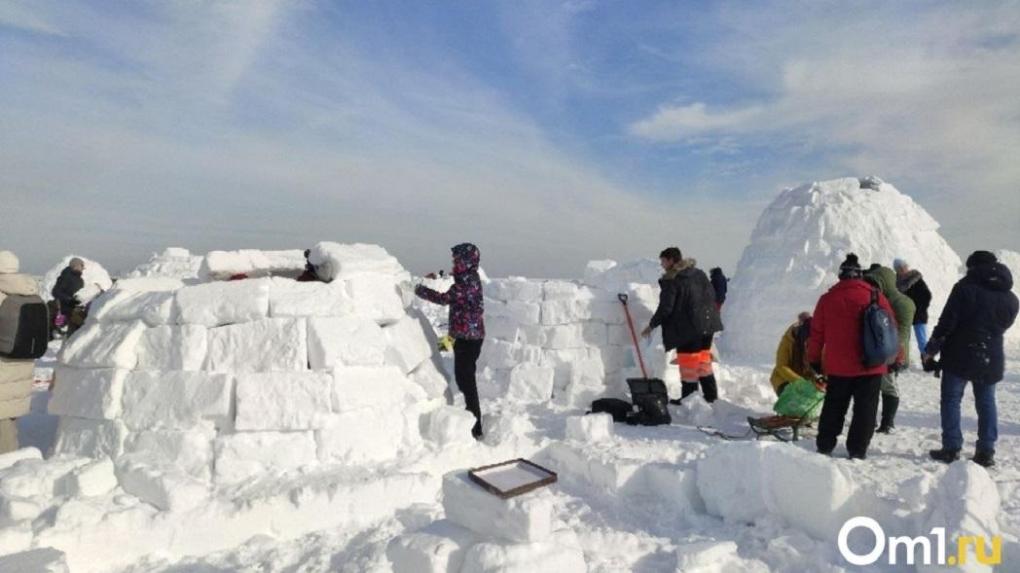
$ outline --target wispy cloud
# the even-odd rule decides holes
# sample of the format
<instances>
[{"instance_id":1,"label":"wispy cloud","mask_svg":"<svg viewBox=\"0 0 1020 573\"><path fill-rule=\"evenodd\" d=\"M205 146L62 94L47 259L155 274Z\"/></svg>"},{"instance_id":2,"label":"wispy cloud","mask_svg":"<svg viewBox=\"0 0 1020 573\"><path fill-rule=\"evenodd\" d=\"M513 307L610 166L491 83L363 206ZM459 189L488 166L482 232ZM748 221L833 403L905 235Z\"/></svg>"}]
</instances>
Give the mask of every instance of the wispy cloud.
<instances>
[{"instance_id":1,"label":"wispy cloud","mask_svg":"<svg viewBox=\"0 0 1020 573\"><path fill-rule=\"evenodd\" d=\"M721 133L731 130L742 131L744 127L762 113L763 109L757 106L739 109L709 112L706 105L700 101L692 104L679 106L671 105L662 106L652 117L636 122L630 126L630 133L652 140L671 141L705 133Z\"/></svg>"}]
</instances>

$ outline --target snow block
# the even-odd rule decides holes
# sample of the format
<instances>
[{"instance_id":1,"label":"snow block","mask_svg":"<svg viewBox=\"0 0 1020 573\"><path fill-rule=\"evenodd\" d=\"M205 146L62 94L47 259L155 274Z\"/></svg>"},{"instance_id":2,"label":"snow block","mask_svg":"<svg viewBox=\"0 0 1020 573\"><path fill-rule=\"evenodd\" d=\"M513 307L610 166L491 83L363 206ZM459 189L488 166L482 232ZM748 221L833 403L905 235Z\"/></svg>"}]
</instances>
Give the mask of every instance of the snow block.
<instances>
[{"instance_id":1,"label":"snow block","mask_svg":"<svg viewBox=\"0 0 1020 573\"><path fill-rule=\"evenodd\" d=\"M0 498L0 524L16 524L20 522L29 522L36 519L45 509L41 500L16 498L12 497L4 496Z\"/></svg>"},{"instance_id":2,"label":"snow block","mask_svg":"<svg viewBox=\"0 0 1020 573\"><path fill-rule=\"evenodd\" d=\"M236 380L236 408L235 429L242 431L253 430L297 430L318 429L324 427L332 411L333 376L324 372L279 372L275 373L239 373Z\"/></svg>"},{"instance_id":3,"label":"snow block","mask_svg":"<svg viewBox=\"0 0 1020 573\"><path fill-rule=\"evenodd\" d=\"M443 405L425 415L423 421L424 429L422 433L425 438L441 447L445 447L457 444L469 445L475 442L471 432L476 420L472 413L462 408Z\"/></svg>"},{"instance_id":4,"label":"snow block","mask_svg":"<svg viewBox=\"0 0 1020 573\"><path fill-rule=\"evenodd\" d=\"M935 527L945 528L950 555L954 554L958 538L962 536L978 536L978 543L984 543L984 555L991 555L991 539L1000 533L999 518L1001 499L995 482L985 469L968 461L960 460L950 465L927 500L928 513L923 519L923 525L916 534L925 535ZM968 545L966 564L959 566L959 570L971 572L992 572L993 567L978 563L974 545ZM917 570L924 573L944 572L945 567L917 565ZM1011 557L1006 556L1003 564L1009 564Z\"/></svg>"},{"instance_id":5,"label":"snow block","mask_svg":"<svg viewBox=\"0 0 1020 573\"><path fill-rule=\"evenodd\" d=\"M95 300L89 308L88 320L98 322L122 322L140 320L151 326L171 323L174 292L162 291L149 292L120 288L118 282L118 287L105 293Z\"/></svg>"},{"instance_id":6,"label":"snow block","mask_svg":"<svg viewBox=\"0 0 1020 573\"><path fill-rule=\"evenodd\" d=\"M679 467L675 464L667 463L649 463L640 468L638 480L643 482L648 494L656 499L660 499L679 513L684 514L704 513L704 504L700 497L697 487L696 471L694 467Z\"/></svg>"},{"instance_id":7,"label":"snow block","mask_svg":"<svg viewBox=\"0 0 1020 573\"><path fill-rule=\"evenodd\" d=\"M442 503L448 519L485 537L525 543L547 540L552 532L552 494L542 489L504 500L486 491L469 479L466 471L453 471L444 476L442 489L443 495Z\"/></svg>"},{"instance_id":8,"label":"snow block","mask_svg":"<svg viewBox=\"0 0 1020 573\"><path fill-rule=\"evenodd\" d=\"M71 497L93 497L103 495L108 493L118 486L118 482L114 470L114 464L108 457L92 461L74 470L62 480L59 493Z\"/></svg>"},{"instance_id":9,"label":"snow block","mask_svg":"<svg viewBox=\"0 0 1020 573\"><path fill-rule=\"evenodd\" d=\"M611 325L617 325L626 328L626 318L622 304L617 299L614 292L611 299L607 298L597 298L589 303L589 319ZM635 322L635 328L639 328Z\"/></svg>"},{"instance_id":10,"label":"snow block","mask_svg":"<svg viewBox=\"0 0 1020 573\"><path fill-rule=\"evenodd\" d=\"M447 520L440 520L412 533L404 534L392 540L387 547L386 554L392 565L393 573L445 573L461 571L466 551L478 541L474 533Z\"/></svg>"},{"instance_id":11,"label":"snow block","mask_svg":"<svg viewBox=\"0 0 1020 573\"><path fill-rule=\"evenodd\" d=\"M418 319L409 315L405 315L397 322L383 329L384 336L387 343L385 354L386 363L398 367L405 375L415 369L432 355L433 351L423 331L422 326Z\"/></svg>"},{"instance_id":12,"label":"snow block","mask_svg":"<svg viewBox=\"0 0 1020 573\"><path fill-rule=\"evenodd\" d=\"M188 429L198 425L204 420L209 420L221 427L229 426L232 416L232 389L233 379L229 375L203 372L158 372L136 371L128 375L124 385L122 421L132 430L157 429Z\"/></svg>"},{"instance_id":13,"label":"snow block","mask_svg":"<svg viewBox=\"0 0 1020 573\"><path fill-rule=\"evenodd\" d=\"M268 279L250 279L228 282L217 282L188 286L176 291L174 300L175 316L179 324L196 324L209 327L260 320L268 316L270 283Z\"/></svg>"},{"instance_id":14,"label":"snow block","mask_svg":"<svg viewBox=\"0 0 1020 573\"><path fill-rule=\"evenodd\" d=\"M144 455L179 469L200 480L207 481L211 478L213 458L213 442L216 437L216 430L210 425L204 425L191 430L151 430L133 433L128 438L124 447L125 455Z\"/></svg>"},{"instance_id":15,"label":"snow block","mask_svg":"<svg viewBox=\"0 0 1020 573\"><path fill-rule=\"evenodd\" d=\"M184 281L179 278L167 276L139 276L135 277L123 278L118 279L111 291L136 292L173 292L185 286Z\"/></svg>"},{"instance_id":16,"label":"snow block","mask_svg":"<svg viewBox=\"0 0 1020 573\"><path fill-rule=\"evenodd\" d=\"M137 370L174 370L197 371L202 369L208 352L208 329L200 325L175 325L171 326L161 326L147 329L142 333L137 350L138 358Z\"/></svg>"},{"instance_id":17,"label":"snow block","mask_svg":"<svg viewBox=\"0 0 1020 573\"><path fill-rule=\"evenodd\" d=\"M151 458L145 455L124 455L117 461L117 476L122 489L162 510L177 512L192 509L209 500L209 487L206 482L202 482L174 467L163 464L150 462Z\"/></svg>"},{"instance_id":18,"label":"snow block","mask_svg":"<svg viewBox=\"0 0 1020 573\"><path fill-rule=\"evenodd\" d=\"M89 369L83 370L61 366L56 369L53 393L48 403L48 411L51 415L70 416L99 420L117 418L120 414L124 383L129 371L121 369Z\"/></svg>"},{"instance_id":19,"label":"snow block","mask_svg":"<svg viewBox=\"0 0 1020 573\"><path fill-rule=\"evenodd\" d=\"M31 573L69 573L69 571L64 552L48 547L44 547L0 556L0 571ZM4 553L1 547L0 553Z\"/></svg>"},{"instance_id":20,"label":"snow block","mask_svg":"<svg viewBox=\"0 0 1020 573\"><path fill-rule=\"evenodd\" d=\"M756 559L746 559L739 556L737 543L731 541L706 541L679 545L677 549L677 572L692 573L714 573L722 571L737 571L751 573L768 573L771 569L763 562Z\"/></svg>"},{"instance_id":21,"label":"snow block","mask_svg":"<svg viewBox=\"0 0 1020 573\"><path fill-rule=\"evenodd\" d=\"M522 277L509 277L505 279L494 279L484 286L485 295L503 302L515 301L526 302L539 302L543 296L543 285L541 281L532 281Z\"/></svg>"},{"instance_id":22,"label":"snow block","mask_svg":"<svg viewBox=\"0 0 1020 573\"><path fill-rule=\"evenodd\" d=\"M605 378L602 361L595 358L582 358L569 364L569 377L563 387L556 389L554 399L556 403L564 406L578 408L587 408L593 400L604 395L606 391Z\"/></svg>"},{"instance_id":23,"label":"snow block","mask_svg":"<svg viewBox=\"0 0 1020 573\"><path fill-rule=\"evenodd\" d=\"M586 346L590 346L603 347L608 345L608 326L599 322L587 322L582 324L582 335L583 341Z\"/></svg>"},{"instance_id":24,"label":"snow block","mask_svg":"<svg viewBox=\"0 0 1020 573\"><path fill-rule=\"evenodd\" d=\"M696 468L698 491L705 503L706 511L710 514L722 518L726 521L744 523L754 520L766 514L765 487L763 471L765 451L776 444L758 442L722 443L709 450L706 457L698 461ZM810 510L810 506L804 504L805 510Z\"/></svg>"},{"instance_id":25,"label":"snow block","mask_svg":"<svg viewBox=\"0 0 1020 573\"><path fill-rule=\"evenodd\" d=\"M307 338L305 319L276 318L209 329L208 333L209 349L205 370L224 372L270 372L306 370L308 365Z\"/></svg>"},{"instance_id":26,"label":"snow block","mask_svg":"<svg viewBox=\"0 0 1020 573\"><path fill-rule=\"evenodd\" d=\"M355 313L375 321L381 325L392 324L401 319L406 313L397 278L389 275L373 274L359 274L345 279L347 293L354 305Z\"/></svg>"},{"instance_id":27,"label":"snow block","mask_svg":"<svg viewBox=\"0 0 1020 573\"><path fill-rule=\"evenodd\" d=\"M552 540L522 544L488 541L476 544L467 551L461 573L533 573L537 571L554 571L558 573L587 573L588 570L583 551L575 535L555 535ZM561 538L569 541L560 543Z\"/></svg>"},{"instance_id":28,"label":"snow block","mask_svg":"<svg viewBox=\"0 0 1020 573\"><path fill-rule=\"evenodd\" d=\"M491 339L498 339L513 343L518 342L519 338L519 324L507 317L496 315L490 316L486 315L485 322L486 336ZM487 315L489 308L488 303L486 307ZM497 305L502 303L493 303Z\"/></svg>"},{"instance_id":29,"label":"snow block","mask_svg":"<svg viewBox=\"0 0 1020 573\"><path fill-rule=\"evenodd\" d=\"M138 321L123 323L93 323L85 325L66 341L59 355L59 363L80 368L113 368L134 369L138 360L136 350L140 338L145 328L144 322Z\"/></svg>"},{"instance_id":30,"label":"snow block","mask_svg":"<svg viewBox=\"0 0 1020 573\"><path fill-rule=\"evenodd\" d=\"M0 470L6 469L23 460L42 460L42 455L39 449L32 447L26 447L6 453L0 455Z\"/></svg>"},{"instance_id":31,"label":"snow block","mask_svg":"<svg viewBox=\"0 0 1020 573\"><path fill-rule=\"evenodd\" d=\"M546 402L551 399L553 390L554 368L540 366L532 364L519 364L510 369L510 383L506 395L510 400L518 402Z\"/></svg>"},{"instance_id":32,"label":"snow block","mask_svg":"<svg viewBox=\"0 0 1020 573\"><path fill-rule=\"evenodd\" d=\"M382 367L344 367L336 368L333 373L332 402L334 412L344 412L366 408L403 410L404 406L426 400L425 391L409 381L398 368L391 366Z\"/></svg>"},{"instance_id":33,"label":"snow block","mask_svg":"<svg viewBox=\"0 0 1020 573\"><path fill-rule=\"evenodd\" d=\"M267 473L279 473L317 463L316 444L312 432L243 432L219 437L215 443L215 481L220 484L238 483L254 476L260 476Z\"/></svg>"},{"instance_id":34,"label":"snow block","mask_svg":"<svg viewBox=\"0 0 1020 573\"><path fill-rule=\"evenodd\" d=\"M359 316L346 316L344 317L313 317L308 319L308 358L310 367L314 370L324 370L343 365L350 366L368 366L384 364L387 341L382 330L375 321Z\"/></svg>"},{"instance_id":35,"label":"snow block","mask_svg":"<svg viewBox=\"0 0 1020 573\"><path fill-rule=\"evenodd\" d=\"M352 464L393 461L403 452L419 446L421 442L418 420L419 414L416 408L401 409L393 408L361 408L334 415L331 419L328 428L315 432L318 446L317 453L321 462Z\"/></svg>"},{"instance_id":36,"label":"snow block","mask_svg":"<svg viewBox=\"0 0 1020 573\"><path fill-rule=\"evenodd\" d=\"M421 386L428 398L431 399L442 397L449 386L449 382L444 374L440 371L432 360L427 360L415 369L409 376L410 381Z\"/></svg>"},{"instance_id":37,"label":"snow block","mask_svg":"<svg viewBox=\"0 0 1020 573\"><path fill-rule=\"evenodd\" d=\"M368 273L395 276L405 272L398 260L387 252L382 246L358 243L352 244L341 244L333 242L320 242L310 249L308 261L317 267L317 273L323 280L330 281Z\"/></svg>"},{"instance_id":38,"label":"snow block","mask_svg":"<svg viewBox=\"0 0 1020 573\"><path fill-rule=\"evenodd\" d=\"M561 480L568 477L615 495L628 495L634 493L647 494L641 471L648 461L622 458L610 452L604 451L603 445L593 448L577 443L554 442L541 452L541 459L559 473Z\"/></svg>"},{"instance_id":39,"label":"snow block","mask_svg":"<svg viewBox=\"0 0 1020 573\"><path fill-rule=\"evenodd\" d=\"M510 379L511 369L502 368L496 369L484 367L477 377L477 387L480 399L491 400L495 400L503 397L507 394L510 384ZM451 387L451 392L456 392L456 395L462 397L455 385Z\"/></svg>"},{"instance_id":40,"label":"snow block","mask_svg":"<svg viewBox=\"0 0 1020 573\"><path fill-rule=\"evenodd\" d=\"M267 276L271 273L290 272L296 276L305 267L305 258L302 250L291 250L265 251L250 249L244 249L233 251L221 251L217 250L207 253L200 268L199 274L204 277L215 280L228 280L233 276L242 274L251 277Z\"/></svg>"},{"instance_id":41,"label":"snow block","mask_svg":"<svg viewBox=\"0 0 1020 573\"><path fill-rule=\"evenodd\" d=\"M612 416L608 414L592 414L581 416L571 416L566 419L566 438L586 442L594 442L603 441L612 438L615 434Z\"/></svg>"},{"instance_id":42,"label":"snow block","mask_svg":"<svg viewBox=\"0 0 1020 573\"><path fill-rule=\"evenodd\" d=\"M835 539L844 523L856 514L848 505L858 487L846 466L832 463L831 459L799 448L791 447L776 447L764 450L763 465L760 471L766 491L766 504L772 514L781 516L791 524L820 540ZM797 487L789 487L795 483Z\"/></svg>"},{"instance_id":43,"label":"snow block","mask_svg":"<svg viewBox=\"0 0 1020 573\"><path fill-rule=\"evenodd\" d=\"M493 339L494 340L487 340L483 343L480 356L478 363L481 366L487 366L494 369L511 368L518 363L518 358L515 351L518 347L507 342Z\"/></svg>"},{"instance_id":44,"label":"snow block","mask_svg":"<svg viewBox=\"0 0 1020 573\"><path fill-rule=\"evenodd\" d=\"M54 455L64 454L96 458L107 456L116 457L122 453L125 437L127 433L125 425L120 420L92 420L67 416L62 416L59 421L54 448Z\"/></svg>"},{"instance_id":45,"label":"snow block","mask_svg":"<svg viewBox=\"0 0 1020 573\"><path fill-rule=\"evenodd\" d=\"M590 301L583 299L557 299L553 300L548 300L541 303L541 325L561 325L572 324L587 320L591 317Z\"/></svg>"},{"instance_id":46,"label":"snow block","mask_svg":"<svg viewBox=\"0 0 1020 573\"><path fill-rule=\"evenodd\" d=\"M354 304L347 293L345 283L341 281L326 283L316 281L310 282L301 282L281 277L270 278L269 306L270 317L313 317L345 316L354 312Z\"/></svg>"},{"instance_id":47,"label":"snow block","mask_svg":"<svg viewBox=\"0 0 1020 573\"><path fill-rule=\"evenodd\" d=\"M542 284L543 292L543 298L548 301L555 300L573 300L579 298L580 294L580 287L576 284L571 282L551 280L546 281Z\"/></svg>"},{"instance_id":48,"label":"snow block","mask_svg":"<svg viewBox=\"0 0 1020 573\"><path fill-rule=\"evenodd\" d=\"M545 328L545 347L554 350L561 350L581 348L585 346L581 324L566 325L554 326Z\"/></svg>"}]
</instances>

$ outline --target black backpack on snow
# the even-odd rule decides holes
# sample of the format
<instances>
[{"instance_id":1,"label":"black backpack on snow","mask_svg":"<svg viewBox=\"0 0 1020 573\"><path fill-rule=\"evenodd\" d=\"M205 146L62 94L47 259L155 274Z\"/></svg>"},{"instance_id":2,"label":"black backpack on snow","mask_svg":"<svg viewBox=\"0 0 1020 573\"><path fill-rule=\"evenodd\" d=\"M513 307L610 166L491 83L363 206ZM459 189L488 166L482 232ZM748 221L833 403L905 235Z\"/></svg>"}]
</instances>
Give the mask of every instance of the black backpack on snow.
<instances>
[{"instance_id":1,"label":"black backpack on snow","mask_svg":"<svg viewBox=\"0 0 1020 573\"><path fill-rule=\"evenodd\" d=\"M890 363L895 360L899 352L899 341L895 321L889 313L879 305L879 290L872 287L870 303L862 313L862 360L865 367L870 368Z\"/></svg>"},{"instance_id":2,"label":"black backpack on snow","mask_svg":"<svg viewBox=\"0 0 1020 573\"><path fill-rule=\"evenodd\" d=\"M628 417L633 411L633 407L630 403L620 399L614 398L600 398L592 402L590 411L587 413L609 413L613 418L614 422L626 422Z\"/></svg>"},{"instance_id":3,"label":"black backpack on snow","mask_svg":"<svg viewBox=\"0 0 1020 573\"><path fill-rule=\"evenodd\" d=\"M632 378L627 380L634 404L639 411L628 416L627 423L631 425L638 425L651 426L671 423L671 417L668 410L668 395L666 385L661 379L649 378Z\"/></svg>"},{"instance_id":4,"label":"black backpack on snow","mask_svg":"<svg viewBox=\"0 0 1020 573\"><path fill-rule=\"evenodd\" d=\"M0 356L15 359L34 359L43 356L47 350L50 322L48 308L38 295L7 295L0 305Z\"/></svg>"}]
</instances>

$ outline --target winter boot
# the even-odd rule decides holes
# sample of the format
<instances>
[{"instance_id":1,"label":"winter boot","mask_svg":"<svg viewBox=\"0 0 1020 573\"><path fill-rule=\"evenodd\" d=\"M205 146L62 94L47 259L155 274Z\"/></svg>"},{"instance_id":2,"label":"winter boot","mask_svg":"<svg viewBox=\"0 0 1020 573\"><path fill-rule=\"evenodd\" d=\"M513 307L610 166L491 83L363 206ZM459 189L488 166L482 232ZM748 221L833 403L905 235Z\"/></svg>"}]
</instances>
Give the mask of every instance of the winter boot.
<instances>
[{"instance_id":1,"label":"winter boot","mask_svg":"<svg viewBox=\"0 0 1020 573\"><path fill-rule=\"evenodd\" d=\"M718 394L717 384L714 375L711 375L699 378L702 393L706 402L712 403L717 399Z\"/></svg>"},{"instance_id":2,"label":"winter boot","mask_svg":"<svg viewBox=\"0 0 1020 573\"><path fill-rule=\"evenodd\" d=\"M994 450L977 450L972 460L974 462L986 468L992 467L995 465L994 454Z\"/></svg>"},{"instance_id":3,"label":"winter boot","mask_svg":"<svg viewBox=\"0 0 1020 573\"><path fill-rule=\"evenodd\" d=\"M895 417L899 404L899 397L887 394L882 394L882 407L881 422L879 427L875 432L889 434L894 433L894 423Z\"/></svg>"},{"instance_id":4,"label":"winter boot","mask_svg":"<svg viewBox=\"0 0 1020 573\"><path fill-rule=\"evenodd\" d=\"M946 463L951 463L959 459L960 453L959 449L952 450L950 449L942 448L935 450L930 450L929 453L932 459Z\"/></svg>"},{"instance_id":5,"label":"winter boot","mask_svg":"<svg viewBox=\"0 0 1020 573\"><path fill-rule=\"evenodd\" d=\"M698 382L681 382L681 395L679 399L675 399L669 400L669 403L676 405L682 404L682 401L690 395L696 393L698 390Z\"/></svg>"}]
</instances>

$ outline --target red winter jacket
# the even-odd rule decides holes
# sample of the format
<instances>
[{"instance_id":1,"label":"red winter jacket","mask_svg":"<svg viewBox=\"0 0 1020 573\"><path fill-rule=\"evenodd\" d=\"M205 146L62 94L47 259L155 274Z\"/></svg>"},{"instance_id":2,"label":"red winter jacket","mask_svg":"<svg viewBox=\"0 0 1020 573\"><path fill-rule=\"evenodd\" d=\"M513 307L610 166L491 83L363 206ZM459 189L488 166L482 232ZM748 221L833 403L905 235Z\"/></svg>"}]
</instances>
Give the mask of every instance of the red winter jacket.
<instances>
[{"instance_id":1,"label":"red winter jacket","mask_svg":"<svg viewBox=\"0 0 1020 573\"><path fill-rule=\"evenodd\" d=\"M862 314L870 302L872 290L876 288L861 279L847 279L839 282L819 299L812 320L807 352L809 363L823 362L825 374L846 377L866 376L884 374L888 371L885 364L867 369L863 364L861 340ZM893 310L886 297L879 292L879 304L895 322Z\"/></svg>"}]
</instances>

